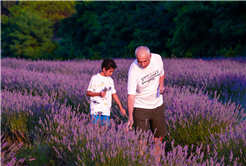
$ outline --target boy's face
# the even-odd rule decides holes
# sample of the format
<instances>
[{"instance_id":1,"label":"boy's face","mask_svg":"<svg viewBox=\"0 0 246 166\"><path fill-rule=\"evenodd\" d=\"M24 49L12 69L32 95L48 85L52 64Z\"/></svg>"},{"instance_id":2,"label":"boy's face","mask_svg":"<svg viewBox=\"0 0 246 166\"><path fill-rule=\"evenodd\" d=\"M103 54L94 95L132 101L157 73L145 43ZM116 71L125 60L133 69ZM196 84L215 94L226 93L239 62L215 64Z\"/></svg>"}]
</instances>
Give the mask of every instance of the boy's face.
<instances>
[{"instance_id":1,"label":"boy's face","mask_svg":"<svg viewBox=\"0 0 246 166\"><path fill-rule=\"evenodd\" d=\"M113 74L114 70L113 68L109 68L106 72L106 70L107 69L103 68L103 73L104 71L105 76L109 77Z\"/></svg>"}]
</instances>

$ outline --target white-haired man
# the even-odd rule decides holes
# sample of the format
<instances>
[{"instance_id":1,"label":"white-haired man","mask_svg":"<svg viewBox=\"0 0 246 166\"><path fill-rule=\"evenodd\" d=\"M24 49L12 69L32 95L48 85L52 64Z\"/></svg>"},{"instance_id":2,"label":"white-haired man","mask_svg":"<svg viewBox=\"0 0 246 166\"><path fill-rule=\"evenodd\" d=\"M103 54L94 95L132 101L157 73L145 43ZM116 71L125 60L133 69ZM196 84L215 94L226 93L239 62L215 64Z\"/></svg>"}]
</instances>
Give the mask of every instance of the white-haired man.
<instances>
[{"instance_id":1,"label":"white-haired man","mask_svg":"<svg viewBox=\"0 0 246 166\"><path fill-rule=\"evenodd\" d=\"M128 112L129 118L127 123L130 129L131 129L134 121L135 129L142 129L142 131L148 131L150 127L154 135L155 139L162 141L163 137L167 134L167 129L164 111L163 95L164 87L164 78L165 78L162 59L159 54L151 53L148 47L144 46L138 46L135 51L136 60L132 63L129 69L128 76L128 84L127 88L128 92L128 97L127 101L128 107Z\"/></svg>"}]
</instances>

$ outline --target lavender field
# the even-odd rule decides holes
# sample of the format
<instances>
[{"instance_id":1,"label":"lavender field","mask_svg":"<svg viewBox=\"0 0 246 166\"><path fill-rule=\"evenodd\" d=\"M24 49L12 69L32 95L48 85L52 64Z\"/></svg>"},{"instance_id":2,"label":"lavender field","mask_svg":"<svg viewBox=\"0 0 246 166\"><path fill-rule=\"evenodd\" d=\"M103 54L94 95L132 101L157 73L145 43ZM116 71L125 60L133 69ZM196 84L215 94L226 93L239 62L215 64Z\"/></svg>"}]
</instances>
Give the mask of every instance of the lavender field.
<instances>
[{"instance_id":1,"label":"lavender field","mask_svg":"<svg viewBox=\"0 0 246 166\"><path fill-rule=\"evenodd\" d=\"M89 119L89 99L86 95L86 90L92 75L100 71L101 61L80 60L76 61L38 61L22 60L6 58L1 60L1 161L2 165L44 165L99 165L204 165L246 165L246 110L246 59L221 59L213 60L191 59L163 59L165 74L165 87L168 93L164 94L165 113L168 127L168 134L163 144L159 143L162 151L156 151L153 135L149 133L150 136L143 139L147 145L143 145L144 153L140 153L138 138L139 134L132 131L127 132L124 124L128 119L120 114L117 105L113 104L110 123L110 127L106 126L107 130L103 132L97 125L92 125ZM128 68L134 59L115 59L118 67L112 75L118 95L123 107L127 110L127 80Z\"/></svg>"}]
</instances>

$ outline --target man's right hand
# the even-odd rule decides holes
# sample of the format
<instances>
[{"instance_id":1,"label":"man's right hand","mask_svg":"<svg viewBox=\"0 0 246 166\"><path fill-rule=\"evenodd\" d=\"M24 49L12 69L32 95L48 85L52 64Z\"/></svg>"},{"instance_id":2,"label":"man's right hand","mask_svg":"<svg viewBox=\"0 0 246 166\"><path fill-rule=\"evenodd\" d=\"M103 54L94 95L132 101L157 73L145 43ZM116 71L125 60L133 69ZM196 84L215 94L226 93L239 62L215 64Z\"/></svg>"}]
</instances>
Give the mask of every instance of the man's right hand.
<instances>
[{"instance_id":1,"label":"man's right hand","mask_svg":"<svg viewBox=\"0 0 246 166\"><path fill-rule=\"evenodd\" d=\"M129 116L127 124L127 131L132 130L133 121L133 117L131 116L132 117Z\"/></svg>"},{"instance_id":2,"label":"man's right hand","mask_svg":"<svg viewBox=\"0 0 246 166\"><path fill-rule=\"evenodd\" d=\"M133 111L134 107L135 95L128 95L127 101L128 111L128 118L127 127L127 131L131 130L132 129L133 121Z\"/></svg>"}]
</instances>

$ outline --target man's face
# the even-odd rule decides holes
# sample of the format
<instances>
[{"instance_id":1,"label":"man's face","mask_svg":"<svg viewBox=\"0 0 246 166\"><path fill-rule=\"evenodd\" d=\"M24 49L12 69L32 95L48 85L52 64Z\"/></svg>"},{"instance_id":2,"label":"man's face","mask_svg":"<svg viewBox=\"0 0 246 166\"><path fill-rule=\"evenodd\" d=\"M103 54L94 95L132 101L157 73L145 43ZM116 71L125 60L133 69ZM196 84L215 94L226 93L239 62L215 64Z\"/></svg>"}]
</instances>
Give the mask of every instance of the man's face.
<instances>
[{"instance_id":1,"label":"man's face","mask_svg":"<svg viewBox=\"0 0 246 166\"><path fill-rule=\"evenodd\" d=\"M104 68L103 67L103 71L105 75L105 76L109 77L113 74L114 70L115 69L111 68L107 70Z\"/></svg>"},{"instance_id":2,"label":"man's face","mask_svg":"<svg viewBox=\"0 0 246 166\"><path fill-rule=\"evenodd\" d=\"M151 53L149 57L148 54L146 51L138 51L136 55L137 61L139 66L143 68L143 69L146 68L150 63L151 55Z\"/></svg>"}]
</instances>

